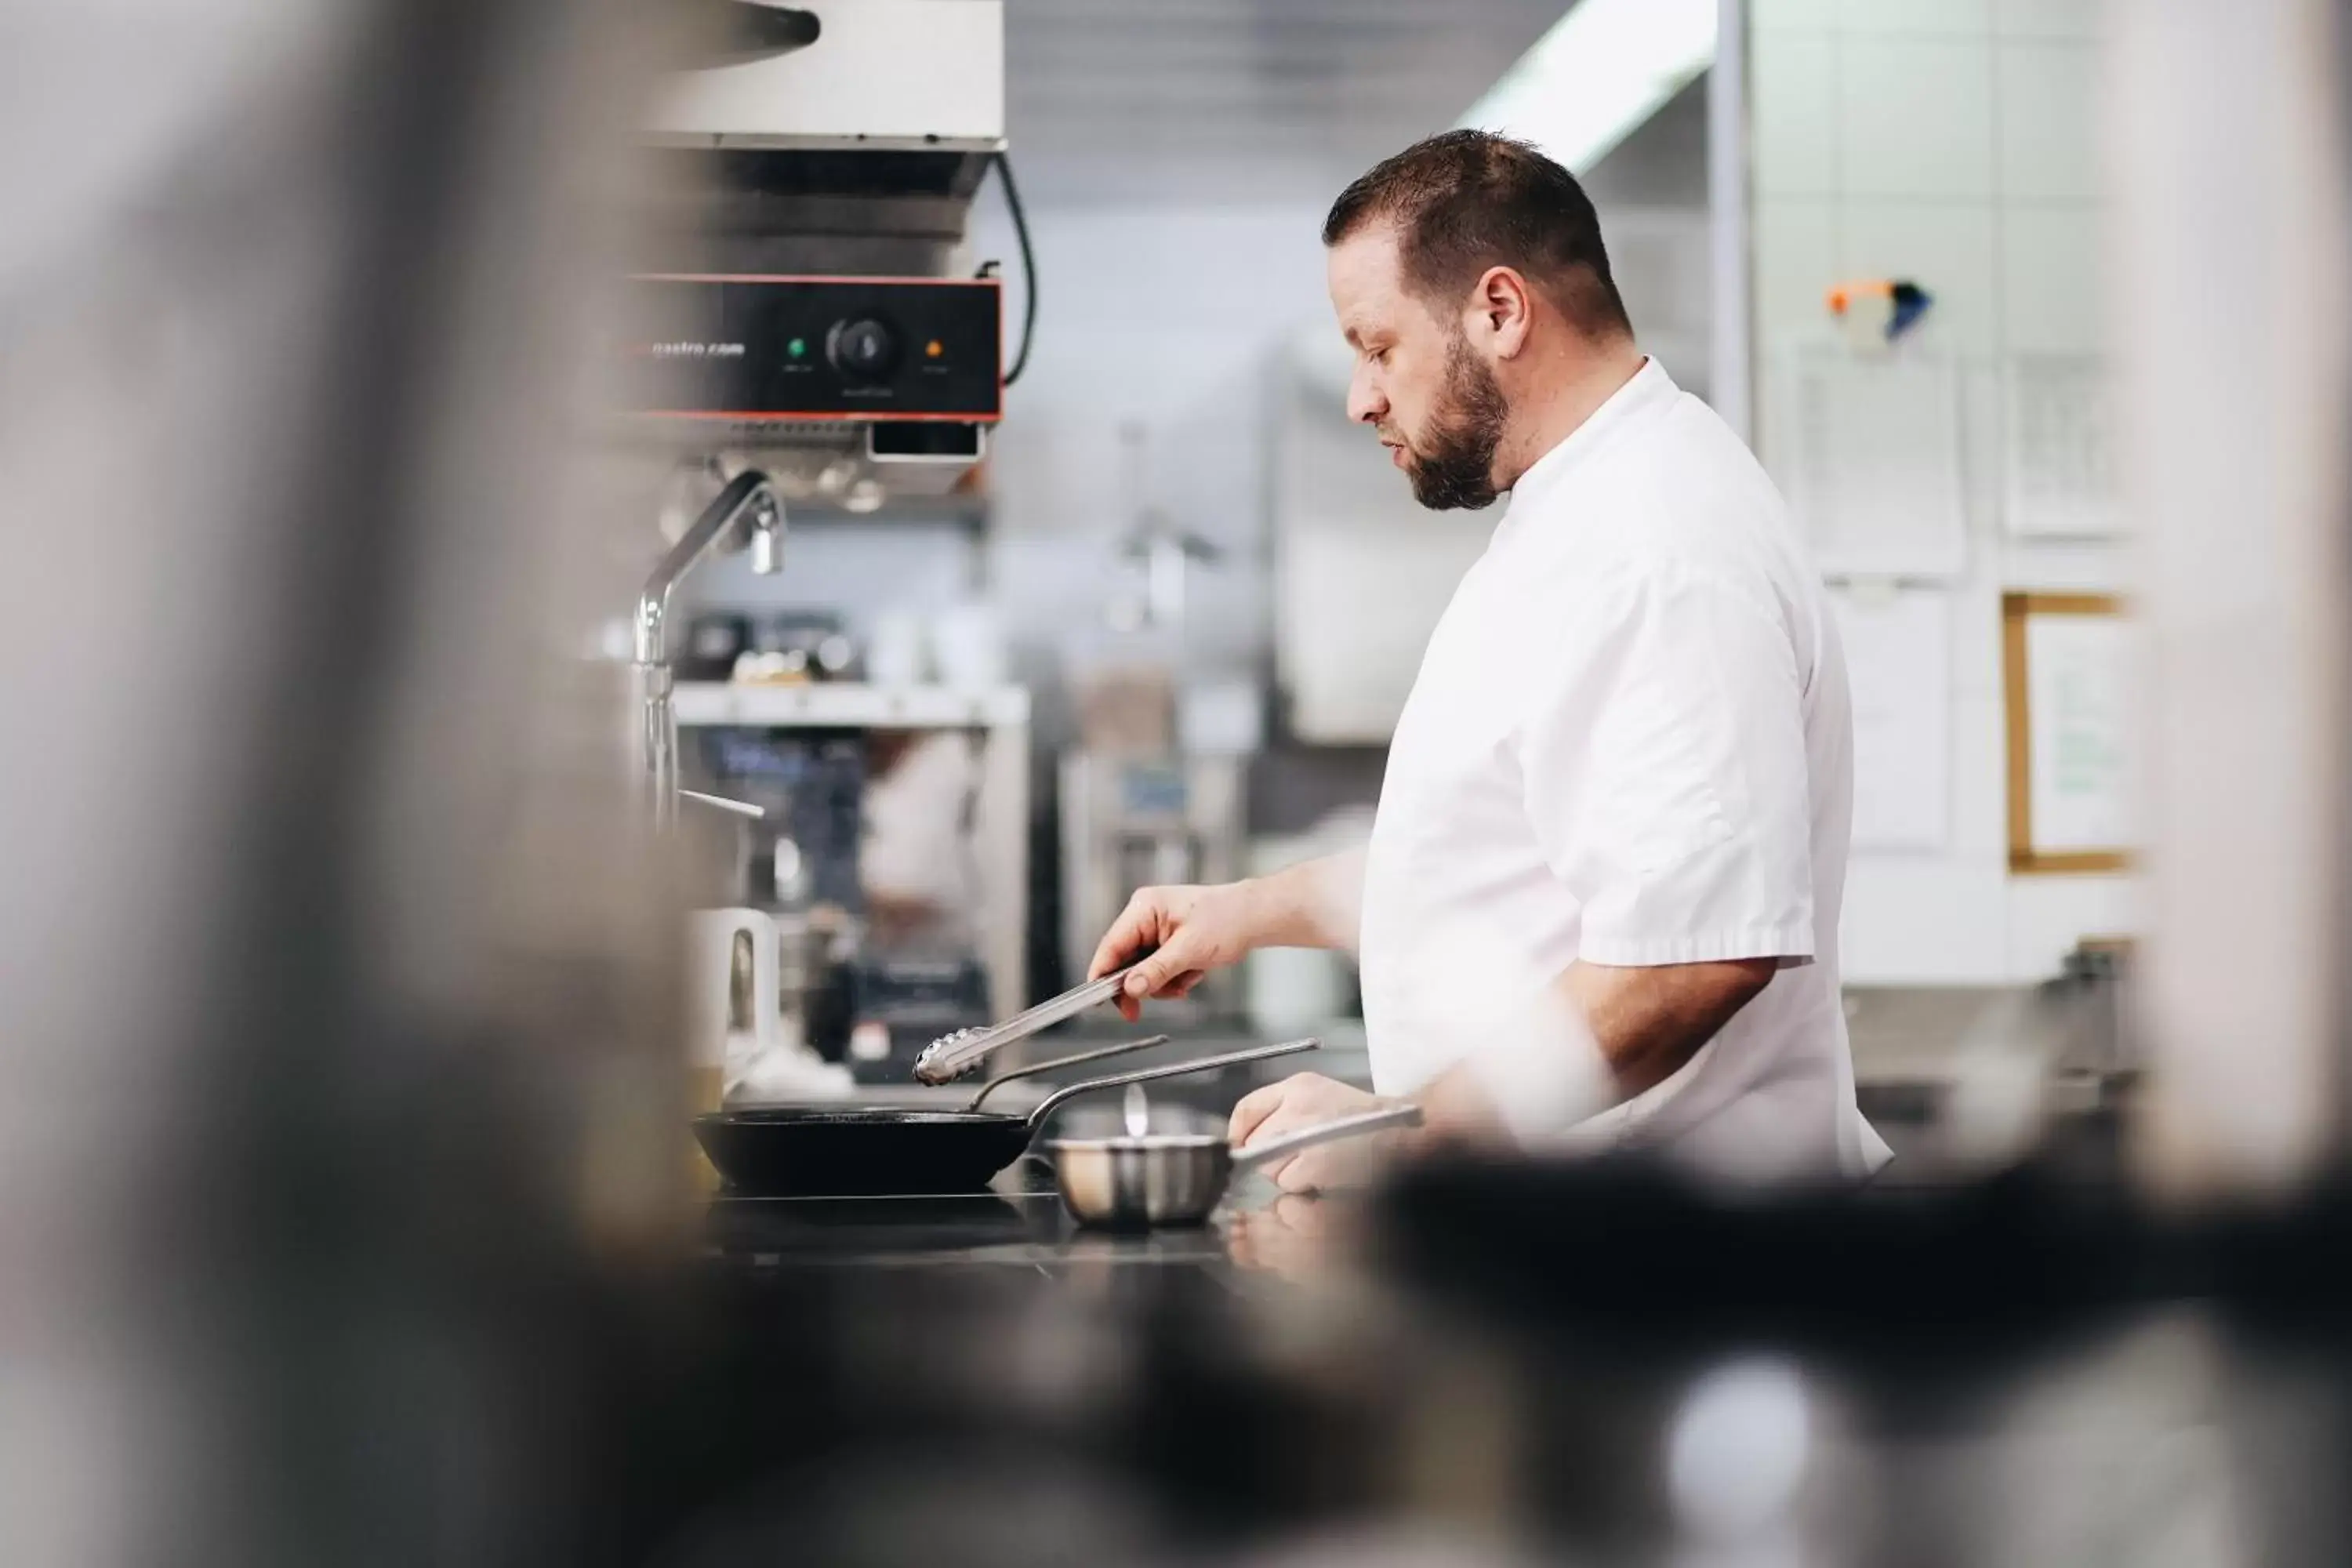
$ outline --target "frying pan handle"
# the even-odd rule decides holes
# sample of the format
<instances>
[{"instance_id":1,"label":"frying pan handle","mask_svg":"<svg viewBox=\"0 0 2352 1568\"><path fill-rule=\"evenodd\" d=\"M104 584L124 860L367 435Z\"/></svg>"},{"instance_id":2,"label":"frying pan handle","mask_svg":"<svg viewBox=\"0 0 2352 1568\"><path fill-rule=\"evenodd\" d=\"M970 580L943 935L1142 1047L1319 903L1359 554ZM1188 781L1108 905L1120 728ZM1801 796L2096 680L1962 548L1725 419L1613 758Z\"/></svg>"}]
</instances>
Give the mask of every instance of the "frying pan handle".
<instances>
[{"instance_id":1,"label":"frying pan handle","mask_svg":"<svg viewBox=\"0 0 2352 1568\"><path fill-rule=\"evenodd\" d=\"M985 1098L1004 1083L1040 1073L1131 1053L1168 1044L1171 1037L1162 1034L1017 1068L999 1074L985 1082L966 1107L967 1110L978 1110Z\"/></svg>"},{"instance_id":2,"label":"frying pan handle","mask_svg":"<svg viewBox=\"0 0 2352 1568\"><path fill-rule=\"evenodd\" d=\"M1028 1124L1033 1131L1043 1124L1045 1118L1062 1103L1077 1095L1106 1089L1186 1075L1291 1055L1319 1048L1319 1038L1310 1037L1173 1064L1163 1065L1087 1080L1060 1089L1044 1099L1029 1116Z\"/></svg>"},{"instance_id":3,"label":"frying pan handle","mask_svg":"<svg viewBox=\"0 0 2352 1568\"><path fill-rule=\"evenodd\" d=\"M1407 1105L1328 1121L1234 1152L1231 1162L1235 1172L1241 1172L1316 1145L1390 1129L1421 1125L1423 1114L1419 1105Z\"/></svg>"}]
</instances>

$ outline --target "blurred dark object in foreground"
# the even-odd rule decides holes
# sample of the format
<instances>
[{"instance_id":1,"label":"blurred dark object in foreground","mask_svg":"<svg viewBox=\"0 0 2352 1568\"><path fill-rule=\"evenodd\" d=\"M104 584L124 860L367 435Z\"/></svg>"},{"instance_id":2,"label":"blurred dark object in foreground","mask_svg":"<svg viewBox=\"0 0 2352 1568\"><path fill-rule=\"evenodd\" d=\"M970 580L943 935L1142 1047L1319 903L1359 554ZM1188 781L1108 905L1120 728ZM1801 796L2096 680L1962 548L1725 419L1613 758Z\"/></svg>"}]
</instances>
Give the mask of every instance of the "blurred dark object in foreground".
<instances>
[{"instance_id":1,"label":"blurred dark object in foreground","mask_svg":"<svg viewBox=\"0 0 2352 1568\"><path fill-rule=\"evenodd\" d=\"M1419 1171L1391 1195L1380 1237L1389 1270L1409 1295L1482 1334L1540 1396L1528 1450L1560 1453L1528 1501L1563 1540L1653 1549L1667 1542L1811 1563L2341 1562L2352 1548L2352 1501L2338 1481L2352 1455L2352 1185L2340 1174L2287 1201L2157 1209L2110 1180L2081 1181L2063 1161L2031 1164L1969 1186L1760 1194L1702 1191L1638 1166L1446 1167Z\"/></svg>"},{"instance_id":2,"label":"blurred dark object in foreground","mask_svg":"<svg viewBox=\"0 0 2352 1568\"><path fill-rule=\"evenodd\" d=\"M2059 1344L2080 1326L2130 1310L2199 1300L2272 1328L2333 1328L2352 1303L2352 1180L2340 1177L2284 1203L2237 1202L2159 1211L2114 1180L2081 1181L2053 1163L2035 1163L1966 1186L1833 1188L1812 1194L1711 1192L1641 1164L1441 1165L1416 1172L1392 1194L1388 1259L1402 1277L1479 1304L1499 1321L1529 1314L1556 1330L1605 1334L1616 1340L1764 1340L1836 1357L1931 1352L1940 1363L2031 1343Z\"/></svg>"},{"instance_id":3,"label":"blurred dark object in foreground","mask_svg":"<svg viewBox=\"0 0 2352 1568\"><path fill-rule=\"evenodd\" d=\"M11 7L0 121L25 156L0 169L0 494L8 622L28 653L0 670L16 739L0 792L0 1562L28 1564L580 1563L636 1560L614 1518L631 1374L655 1352L688 1185L667 992L677 889L627 827L617 686L570 655L655 553L653 480L625 453L588 452L599 272L624 269L611 236L656 30L618 4L456 0L318 6L131 4Z\"/></svg>"},{"instance_id":4,"label":"blurred dark object in foreground","mask_svg":"<svg viewBox=\"0 0 2352 1568\"><path fill-rule=\"evenodd\" d=\"M2179 1217L2030 1168L1969 1189L1723 1195L1635 1166L1431 1168L1372 1205L1333 1200L1287 1215L1293 1227L1316 1212L1361 1244L1279 1279L1234 1267L1263 1257L1264 1237L1235 1222L1220 1253L1076 1237L1008 1198L970 1226L927 1211L886 1258L876 1229L828 1210L842 1253L815 1233L738 1228L704 1285L697 1376L680 1386L696 1455L676 1468L679 1563L748 1564L792 1551L838 1563L1331 1562L1664 1561L1991 1563L2343 1561L2352 1531L2338 1478L2352 1449L2346 1202L2335 1185L2292 1207Z\"/></svg>"}]
</instances>

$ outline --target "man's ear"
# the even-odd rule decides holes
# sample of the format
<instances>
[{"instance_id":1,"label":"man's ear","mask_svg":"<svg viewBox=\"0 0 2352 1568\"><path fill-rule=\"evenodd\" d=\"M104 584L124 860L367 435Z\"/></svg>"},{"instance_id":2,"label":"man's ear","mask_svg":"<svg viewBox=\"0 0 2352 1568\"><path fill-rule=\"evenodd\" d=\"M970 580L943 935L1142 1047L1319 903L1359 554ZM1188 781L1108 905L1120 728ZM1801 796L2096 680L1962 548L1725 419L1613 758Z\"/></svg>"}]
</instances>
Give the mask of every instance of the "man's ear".
<instances>
[{"instance_id":1,"label":"man's ear","mask_svg":"<svg viewBox=\"0 0 2352 1568\"><path fill-rule=\"evenodd\" d=\"M1498 266L1488 268L1475 282L1466 307L1465 327L1472 342L1483 344L1496 359L1511 359L1524 349L1532 332L1534 300L1528 280L1513 268Z\"/></svg>"}]
</instances>

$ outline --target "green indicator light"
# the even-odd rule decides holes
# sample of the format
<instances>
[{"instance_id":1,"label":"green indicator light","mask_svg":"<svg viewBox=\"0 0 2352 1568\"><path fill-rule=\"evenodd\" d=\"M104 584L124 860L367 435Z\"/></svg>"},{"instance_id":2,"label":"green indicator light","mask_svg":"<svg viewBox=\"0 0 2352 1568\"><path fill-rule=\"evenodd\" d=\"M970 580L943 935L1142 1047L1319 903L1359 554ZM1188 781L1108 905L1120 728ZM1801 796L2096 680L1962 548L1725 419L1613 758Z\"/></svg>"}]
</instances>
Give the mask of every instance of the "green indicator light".
<instances>
[{"instance_id":1,"label":"green indicator light","mask_svg":"<svg viewBox=\"0 0 2352 1568\"><path fill-rule=\"evenodd\" d=\"M806 351L806 344L803 339L796 337L789 341L786 351L791 357L796 359L804 357Z\"/></svg>"}]
</instances>

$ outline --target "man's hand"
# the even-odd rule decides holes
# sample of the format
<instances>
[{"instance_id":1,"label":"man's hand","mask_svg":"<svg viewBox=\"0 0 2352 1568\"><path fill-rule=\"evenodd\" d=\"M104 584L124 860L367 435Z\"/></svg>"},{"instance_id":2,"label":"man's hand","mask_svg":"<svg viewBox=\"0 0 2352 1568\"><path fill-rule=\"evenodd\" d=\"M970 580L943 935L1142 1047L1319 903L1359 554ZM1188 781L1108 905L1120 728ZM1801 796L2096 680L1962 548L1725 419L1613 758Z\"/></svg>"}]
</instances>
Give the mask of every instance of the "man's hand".
<instances>
[{"instance_id":1,"label":"man's hand","mask_svg":"<svg viewBox=\"0 0 2352 1568\"><path fill-rule=\"evenodd\" d=\"M1210 970L1233 963L1258 946L1349 948L1354 941L1360 906L1363 857L1360 849L1306 862L1264 877L1225 885L1148 888L1137 892L1103 938L1088 968L1089 980L1132 963L1137 965L1118 1002L1122 1014L1132 1022L1148 996L1182 996Z\"/></svg>"},{"instance_id":2,"label":"man's hand","mask_svg":"<svg viewBox=\"0 0 2352 1568\"><path fill-rule=\"evenodd\" d=\"M1313 1073L1303 1073L1252 1092L1236 1105L1229 1123L1228 1141L1237 1152L1245 1152L1252 1144L1336 1120L1404 1104L1404 1100L1385 1099ZM1406 1146L1404 1129L1362 1135L1309 1148L1259 1169L1287 1193L1320 1191L1364 1184L1382 1163Z\"/></svg>"},{"instance_id":3,"label":"man's hand","mask_svg":"<svg viewBox=\"0 0 2352 1568\"><path fill-rule=\"evenodd\" d=\"M1251 882L1221 885L1159 887L1139 889L1102 939L1088 968L1089 980L1135 963L1117 1001L1124 1017L1135 1021L1145 997L1182 997L1211 970L1236 963L1256 944L1258 937L1257 899Z\"/></svg>"}]
</instances>

